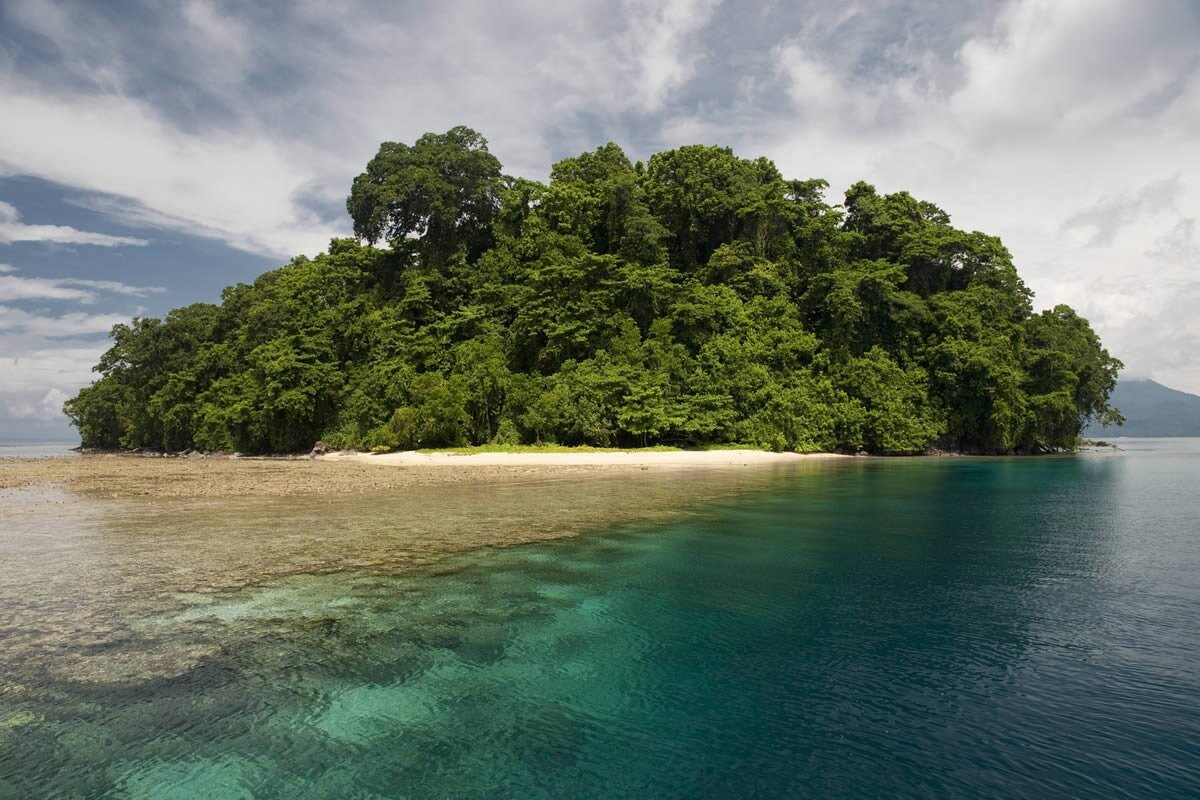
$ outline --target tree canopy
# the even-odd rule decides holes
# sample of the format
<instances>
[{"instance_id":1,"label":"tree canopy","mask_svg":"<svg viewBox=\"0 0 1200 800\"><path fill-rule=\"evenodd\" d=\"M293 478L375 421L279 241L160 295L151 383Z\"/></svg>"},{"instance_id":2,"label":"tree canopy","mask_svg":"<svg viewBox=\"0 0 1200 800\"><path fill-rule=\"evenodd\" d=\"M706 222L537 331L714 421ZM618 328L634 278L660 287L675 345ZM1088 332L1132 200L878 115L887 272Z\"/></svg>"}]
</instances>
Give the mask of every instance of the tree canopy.
<instances>
[{"instance_id":1,"label":"tree canopy","mask_svg":"<svg viewBox=\"0 0 1200 800\"><path fill-rule=\"evenodd\" d=\"M739 443L780 450L915 453L934 445L990 454L1073 448L1086 422L1120 418L1107 402L1121 364L1109 355L1086 321L1065 305L1039 313L999 239L954 228L946 211L903 192L883 195L861 181L848 189L840 205L826 202L824 180L786 180L769 159L742 160L726 147L684 146L633 164L615 143L556 163L547 183L505 176L480 133L460 127L407 144L387 142L353 182L347 204L357 239L334 239L327 250L224 290L220 305L197 304L113 328L111 346L95 368L100 377L64 406L86 446L290 452L308 449L318 438L338 447L389 448L531 443L614 445Z\"/></svg>"}]
</instances>

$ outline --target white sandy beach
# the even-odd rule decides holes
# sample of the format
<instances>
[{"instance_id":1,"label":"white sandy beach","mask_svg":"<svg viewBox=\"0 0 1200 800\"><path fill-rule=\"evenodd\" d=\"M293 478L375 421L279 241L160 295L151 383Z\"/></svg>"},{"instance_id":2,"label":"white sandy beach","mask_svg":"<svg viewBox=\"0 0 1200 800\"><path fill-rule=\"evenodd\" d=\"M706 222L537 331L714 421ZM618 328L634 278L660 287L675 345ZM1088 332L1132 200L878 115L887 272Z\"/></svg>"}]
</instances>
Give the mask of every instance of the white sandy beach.
<instances>
[{"instance_id":1,"label":"white sandy beach","mask_svg":"<svg viewBox=\"0 0 1200 800\"><path fill-rule=\"evenodd\" d=\"M846 458L831 454L774 453L755 450L665 451L582 450L578 451L453 453L449 452L403 452L375 455L360 453L334 453L313 458L191 457L166 458L104 453L68 458L0 458L0 492L27 487L57 487L78 495L98 498L280 496L353 493L493 481L534 480L572 475L585 480L589 472L608 473L631 469L685 470L695 468L738 469Z\"/></svg>"},{"instance_id":2,"label":"white sandy beach","mask_svg":"<svg viewBox=\"0 0 1200 800\"><path fill-rule=\"evenodd\" d=\"M347 460L378 465L407 466L502 467L665 467L670 468L693 467L719 467L790 463L814 459L842 458L847 456L827 453L803 454L788 452L778 453L746 449L733 450L677 451L625 451L531 452L486 452L466 454L443 452L428 452L408 451L382 454L338 453L321 456L328 460Z\"/></svg>"}]
</instances>

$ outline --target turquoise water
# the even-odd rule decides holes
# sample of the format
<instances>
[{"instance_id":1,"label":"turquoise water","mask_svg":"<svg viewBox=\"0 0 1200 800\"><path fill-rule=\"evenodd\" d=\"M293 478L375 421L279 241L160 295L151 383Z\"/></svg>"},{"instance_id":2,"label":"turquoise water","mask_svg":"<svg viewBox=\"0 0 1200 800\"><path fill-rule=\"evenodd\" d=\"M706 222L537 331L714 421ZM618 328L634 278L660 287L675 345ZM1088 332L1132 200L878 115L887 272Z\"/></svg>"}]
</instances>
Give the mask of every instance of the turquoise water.
<instances>
[{"instance_id":1,"label":"turquoise water","mask_svg":"<svg viewBox=\"0 0 1200 800\"><path fill-rule=\"evenodd\" d=\"M535 798L930 797L1195 797L1200 795L1200 452L1197 441L1128 442L1124 452L1041 459L855 460L848 466L773 475L763 484L668 522L629 524L567 540L458 554L416 570L298 575L243 589L180 599L139 617L138 630L216 643L185 670L147 680L65 680L38 666L10 667L0 694L0 796L160 798Z\"/></svg>"}]
</instances>

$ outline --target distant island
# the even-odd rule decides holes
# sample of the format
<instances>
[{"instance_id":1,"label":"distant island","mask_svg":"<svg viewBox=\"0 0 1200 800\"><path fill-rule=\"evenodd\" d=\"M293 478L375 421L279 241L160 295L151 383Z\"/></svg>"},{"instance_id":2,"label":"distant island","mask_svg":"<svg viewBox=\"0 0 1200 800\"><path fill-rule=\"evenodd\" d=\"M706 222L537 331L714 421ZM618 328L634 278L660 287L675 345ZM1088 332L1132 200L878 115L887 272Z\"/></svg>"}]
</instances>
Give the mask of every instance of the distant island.
<instances>
[{"instance_id":1,"label":"distant island","mask_svg":"<svg viewBox=\"0 0 1200 800\"><path fill-rule=\"evenodd\" d=\"M347 204L355 235L223 292L221 305L199 303L112 328L112 345L95 368L101 377L64 405L87 447L277 453L305 451L320 439L330 447L384 450L477 445L707 446L737 443L775 451L913 453L939 448L985 454L1074 449L1086 424L1120 419L1109 401L1121 364L1105 350L1087 322L1064 304L1038 314L1000 239L954 228L946 211L903 192L883 195L862 181L848 188L840 206L825 202L823 180L786 180L768 158L742 159L725 147L683 146L633 164L615 143L553 165L548 183L507 176L480 134L462 126L406 144L386 142L352 185Z\"/></svg>"},{"instance_id":2,"label":"distant island","mask_svg":"<svg viewBox=\"0 0 1200 800\"><path fill-rule=\"evenodd\" d=\"M1172 389L1149 379L1121 378L1111 395L1111 402L1120 409L1125 421L1121 427L1103 427L1096 423L1090 424L1083 434L1089 438L1122 437L1200 437L1200 396Z\"/></svg>"}]
</instances>

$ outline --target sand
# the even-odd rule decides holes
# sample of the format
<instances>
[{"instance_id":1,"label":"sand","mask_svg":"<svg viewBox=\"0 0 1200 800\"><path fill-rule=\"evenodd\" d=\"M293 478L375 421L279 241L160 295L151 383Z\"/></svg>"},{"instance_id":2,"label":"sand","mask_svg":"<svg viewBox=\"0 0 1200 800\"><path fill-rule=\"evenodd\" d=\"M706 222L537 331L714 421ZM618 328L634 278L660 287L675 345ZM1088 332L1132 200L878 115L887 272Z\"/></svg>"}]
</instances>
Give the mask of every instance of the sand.
<instances>
[{"instance_id":1,"label":"sand","mask_svg":"<svg viewBox=\"0 0 1200 800\"><path fill-rule=\"evenodd\" d=\"M420 486L526 481L643 469L722 468L779 465L838 456L777 453L748 450L720 450L716 451L592 451L532 453L482 453L463 455L449 453L335 454L314 458L156 457L118 454L91 454L67 458L0 458L0 491L50 486L82 497L122 499L144 497L209 498L242 497L278 497L353 494Z\"/></svg>"},{"instance_id":2,"label":"sand","mask_svg":"<svg viewBox=\"0 0 1200 800\"><path fill-rule=\"evenodd\" d=\"M697 451L626 451L582 450L574 452L485 452L466 454L447 452L424 452L412 451L381 454L334 454L323 456L324 460L407 467L461 467L473 469L483 467L518 467L550 469L568 467L664 467L669 468L746 466L768 464L796 463L803 460L844 457L834 454L815 454L779 453L746 449Z\"/></svg>"}]
</instances>

